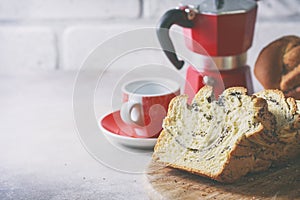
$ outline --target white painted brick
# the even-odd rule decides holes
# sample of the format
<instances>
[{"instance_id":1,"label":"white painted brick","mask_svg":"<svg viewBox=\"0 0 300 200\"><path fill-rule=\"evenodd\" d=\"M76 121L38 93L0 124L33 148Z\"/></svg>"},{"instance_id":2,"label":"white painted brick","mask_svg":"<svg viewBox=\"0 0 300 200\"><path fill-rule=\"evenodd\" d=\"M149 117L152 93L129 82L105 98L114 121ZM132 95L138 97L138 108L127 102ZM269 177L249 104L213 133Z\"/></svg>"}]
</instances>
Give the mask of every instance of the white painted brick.
<instances>
[{"instance_id":1,"label":"white painted brick","mask_svg":"<svg viewBox=\"0 0 300 200\"><path fill-rule=\"evenodd\" d=\"M120 34L125 31L135 30L136 29L146 27L155 27L155 22L151 21L143 21L139 23L131 23L133 22L94 25L77 26L69 28L64 32L62 46L63 51L60 57L63 59L61 65L63 69L67 70L71 70L78 69L92 50L93 50L99 45L109 39L115 35ZM143 53L139 56L137 51L134 55L127 56L124 62L124 68L126 68L125 64L126 65L138 65L139 62L146 64L146 62L157 62L169 64L165 57L160 51L155 53L155 57L153 54L145 56ZM155 32L154 30L153 34L156 39ZM135 41L125 41L130 43Z\"/></svg>"},{"instance_id":2,"label":"white painted brick","mask_svg":"<svg viewBox=\"0 0 300 200\"><path fill-rule=\"evenodd\" d=\"M35 19L91 19L124 18L133 18L138 16L140 9L139 0L128 0L126 1L118 0L54 0L0 0L0 20L9 20L18 19L22 20Z\"/></svg>"},{"instance_id":3,"label":"white painted brick","mask_svg":"<svg viewBox=\"0 0 300 200\"><path fill-rule=\"evenodd\" d=\"M176 0L144 0L144 6L143 4L144 10L143 8L144 16L144 17L158 20L167 10L172 9L178 6L180 1Z\"/></svg>"},{"instance_id":4,"label":"white painted brick","mask_svg":"<svg viewBox=\"0 0 300 200\"><path fill-rule=\"evenodd\" d=\"M275 18L279 19L282 18L286 18L291 17L297 15L299 16L300 14L300 8L299 10L300 4L300 0L290 0L286 1L278 0L266 0L262 1L259 1L258 3L259 7L258 14L259 17L267 19L268 18L270 19Z\"/></svg>"},{"instance_id":5,"label":"white painted brick","mask_svg":"<svg viewBox=\"0 0 300 200\"><path fill-rule=\"evenodd\" d=\"M57 62L57 54L55 44L55 36L53 31L47 28L39 27L31 27L23 26L19 27L9 26L0 26L0 68L2 70L16 70L39 69L55 69Z\"/></svg>"}]
</instances>

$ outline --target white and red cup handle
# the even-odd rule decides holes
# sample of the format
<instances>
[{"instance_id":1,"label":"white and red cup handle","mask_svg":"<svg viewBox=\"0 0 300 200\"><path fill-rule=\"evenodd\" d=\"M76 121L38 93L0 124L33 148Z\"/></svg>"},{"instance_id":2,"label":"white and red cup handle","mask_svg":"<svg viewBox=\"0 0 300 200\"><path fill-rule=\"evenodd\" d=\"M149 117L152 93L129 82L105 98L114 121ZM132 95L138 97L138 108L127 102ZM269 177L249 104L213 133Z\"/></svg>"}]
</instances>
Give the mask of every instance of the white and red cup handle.
<instances>
[{"instance_id":1,"label":"white and red cup handle","mask_svg":"<svg viewBox=\"0 0 300 200\"><path fill-rule=\"evenodd\" d=\"M124 122L131 125L144 126L143 111L142 106L139 102L129 101L128 102L124 102L121 107L120 112L121 117Z\"/></svg>"}]
</instances>

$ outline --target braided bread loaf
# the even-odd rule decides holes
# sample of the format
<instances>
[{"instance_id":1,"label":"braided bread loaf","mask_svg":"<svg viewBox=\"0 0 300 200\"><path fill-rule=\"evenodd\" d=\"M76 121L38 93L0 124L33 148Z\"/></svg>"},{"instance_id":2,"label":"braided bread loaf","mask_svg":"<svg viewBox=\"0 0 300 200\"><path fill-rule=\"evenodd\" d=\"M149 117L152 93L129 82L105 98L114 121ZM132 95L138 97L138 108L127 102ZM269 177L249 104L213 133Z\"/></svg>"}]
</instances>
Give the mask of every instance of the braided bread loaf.
<instances>
[{"instance_id":1,"label":"braided bread loaf","mask_svg":"<svg viewBox=\"0 0 300 200\"><path fill-rule=\"evenodd\" d=\"M300 38L296 36L284 36L272 42L268 45L261 51L255 64L254 71L255 75L257 79L262 85L266 89L279 89L283 91L286 96L290 96L300 100Z\"/></svg>"},{"instance_id":2,"label":"braided bread loaf","mask_svg":"<svg viewBox=\"0 0 300 200\"><path fill-rule=\"evenodd\" d=\"M164 163L169 166L187 171L214 179L221 182L233 182L250 172L255 172L265 170L272 165L298 156L300 152L300 118L295 100L291 98L286 99L281 91L275 90L268 90L257 94L257 96L247 96L246 89L239 87L227 88L216 101L212 96L212 88L205 86L199 90L191 105L187 105L187 96L183 95L174 98L169 105L168 113L163 123L163 130L159 137L154 150L153 158L159 162Z\"/></svg>"}]
</instances>

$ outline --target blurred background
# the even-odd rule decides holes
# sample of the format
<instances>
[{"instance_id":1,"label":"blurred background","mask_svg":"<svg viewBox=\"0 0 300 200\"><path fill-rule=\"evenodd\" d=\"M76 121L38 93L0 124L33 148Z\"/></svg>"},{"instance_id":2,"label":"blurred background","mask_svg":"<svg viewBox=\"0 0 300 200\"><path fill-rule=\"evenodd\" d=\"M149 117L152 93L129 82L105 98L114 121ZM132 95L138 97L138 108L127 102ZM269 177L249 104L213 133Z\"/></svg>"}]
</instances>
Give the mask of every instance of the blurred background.
<instances>
[{"instance_id":1,"label":"blurred background","mask_svg":"<svg viewBox=\"0 0 300 200\"><path fill-rule=\"evenodd\" d=\"M60 70L77 70L80 66L90 51L94 49L99 44L115 34L128 30L145 27L154 27L164 12L171 8L177 7L180 1L174 0L90 0L0 0L0 70ZM289 0L285 1L275 0L260 0L259 6L256 32L253 47L249 51L250 65L251 67L258 52L263 45L281 35L299 33L300 5L300 0Z\"/></svg>"}]
</instances>

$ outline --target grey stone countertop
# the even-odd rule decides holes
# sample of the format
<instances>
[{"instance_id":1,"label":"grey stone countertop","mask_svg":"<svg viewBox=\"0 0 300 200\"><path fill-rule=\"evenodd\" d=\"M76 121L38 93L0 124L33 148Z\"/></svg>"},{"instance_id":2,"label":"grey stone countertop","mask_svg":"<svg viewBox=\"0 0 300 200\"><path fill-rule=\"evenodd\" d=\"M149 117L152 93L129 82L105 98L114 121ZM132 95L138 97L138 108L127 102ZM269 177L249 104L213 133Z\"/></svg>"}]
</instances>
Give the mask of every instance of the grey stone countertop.
<instances>
[{"instance_id":1,"label":"grey stone countertop","mask_svg":"<svg viewBox=\"0 0 300 200\"><path fill-rule=\"evenodd\" d=\"M98 156L92 156L93 152L88 153L89 149L79 135L74 119L74 110L72 105L74 85L77 73L56 71L49 72L40 71L38 72L14 73L0 73L0 107L1 111L0 122L0 199L115 199L148 199L144 186L143 173L135 173L117 170L101 161ZM101 105L99 116L108 111ZM99 135L99 140L102 140L100 130L94 134ZM87 88L89 85L89 77L86 78ZM143 156L148 159L151 152Z\"/></svg>"}]
</instances>

